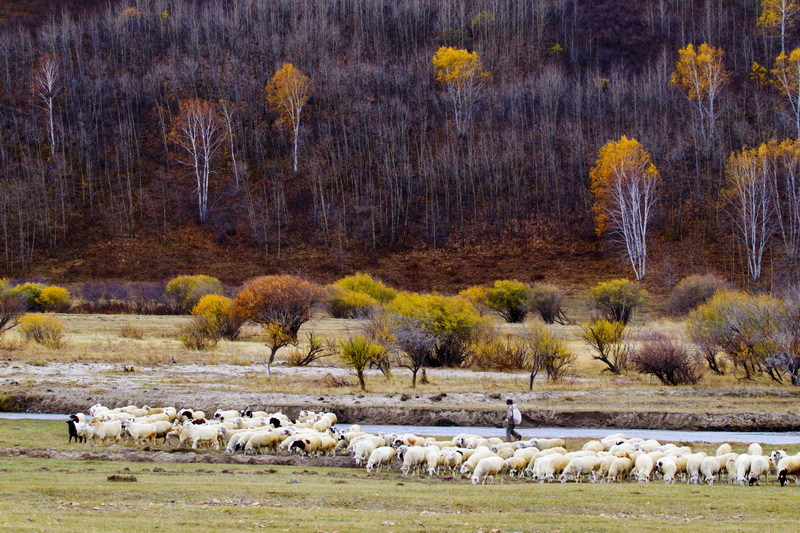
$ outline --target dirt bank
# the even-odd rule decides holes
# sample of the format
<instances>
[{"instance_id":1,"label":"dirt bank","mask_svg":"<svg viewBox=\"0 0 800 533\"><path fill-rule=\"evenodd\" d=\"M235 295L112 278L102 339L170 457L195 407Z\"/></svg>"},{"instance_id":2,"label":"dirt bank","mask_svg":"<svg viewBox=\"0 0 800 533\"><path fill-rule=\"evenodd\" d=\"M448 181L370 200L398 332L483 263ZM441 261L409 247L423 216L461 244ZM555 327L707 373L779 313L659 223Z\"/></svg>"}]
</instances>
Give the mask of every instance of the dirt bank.
<instances>
[{"instance_id":1,"label":"dirt bank","mask_svg":"<svg viewBox=\"0 0 800 533\"><path fill-rule=\"evenodd\" d=\"M174 394L158 397L158 405L192 406L210 413L220 406L243 405L268 411L282 411L294 417L301 409L324 410L336 413L341 424L353 423L387 425L458 426L499 427L501 414L496 407L451 408L446 406L404 407L396 398L393 405L341 405L336 397L311 399L301 403L289 401L264 403L264 394L236 392L235 395L217 391L192 394ZM800 414L788 413L703 413L566 411L523 409L523 427L563 427L724 431L800 431ZM20 412L65 413L86 411L89 406L95 403L116 407L132 404L155 404L153 397L121 396L104 394L81 397L52 389L48 391L33 393L6 393L3 410Z\"/></svg>"}]
</instances>

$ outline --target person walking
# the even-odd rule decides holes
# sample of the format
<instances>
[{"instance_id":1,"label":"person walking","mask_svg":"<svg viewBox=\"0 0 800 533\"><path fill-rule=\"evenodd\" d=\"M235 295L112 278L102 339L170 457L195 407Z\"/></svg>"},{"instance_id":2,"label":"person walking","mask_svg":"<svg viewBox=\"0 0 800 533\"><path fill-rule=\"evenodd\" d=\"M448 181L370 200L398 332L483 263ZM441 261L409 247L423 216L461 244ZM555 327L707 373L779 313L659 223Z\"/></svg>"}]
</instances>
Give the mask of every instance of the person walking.
<instances>
[{"instance_id":1,"label":"person walking","mask_svg":"<svg viewBox=\"0 0 800 533\"><path fill-rule=\"evenodd\" d=\"M507 409L505 422L506 424L506 433L507 441L510 442L516 440L520 440L522 436L515 429L517 424L521 423L521 413L517 407L514 404L512 399L508 398L506 401Z\"/></svg>"}]
</instances>

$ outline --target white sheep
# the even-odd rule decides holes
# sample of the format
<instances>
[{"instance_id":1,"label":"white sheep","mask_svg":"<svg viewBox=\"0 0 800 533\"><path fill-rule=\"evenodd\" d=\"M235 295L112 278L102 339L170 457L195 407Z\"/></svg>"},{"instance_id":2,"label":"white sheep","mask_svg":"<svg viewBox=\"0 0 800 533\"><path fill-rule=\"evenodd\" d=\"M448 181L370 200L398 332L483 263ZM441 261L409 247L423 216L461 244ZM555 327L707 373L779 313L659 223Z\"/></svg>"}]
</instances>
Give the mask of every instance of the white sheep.
<instances>
[{"instance_id":1,"label":"white sheep","mask_svg":"<svg viewBox=\"0 0 800 533\"><path fill-rule=\"evenodd\" d=\"M763 455L761 444L754 442L749 445L748 449L747 454L753 456L758 456Z\"/></svg>"},{"instance_id":2,"label":"white sheep","mask_svg":"<svg viewBox=\"0 0 800 533\"><path fill-rule=\"evenodd\" d=\"M475 451L468 457L470 458L465 459L461 466L460 471L463 474L471 474L479 461L483 458L497 456L487 448L483 448Z\"/></svg>"},{"instance_id":3,"label":"white sheep","mask_svg":"<svg viewBox=\"0 0 800 533\"><path fill-rule=\"evenodd\" d=\"M606 449L601 442L597 440L591 440L586 442L582 448L582 450L587 451L599 452L607 450Z\"/></svg>"},{"instance_id":4,"label":"white sheep","mask_svg":"<svg viewBox=\"0 0 800 533\"><path fill-rule=\"evenodd\" d=\"M768 474L771 465L768 457L761 455L752 455L750 467L748 475L748 482L750 486L759 484L759 478L763 475L765 479L765 483L768 483Z\"/></svg>"},{"instance_id":5,"label":"white sheep","mask_svg":"<svg viewBox=\"0 0 800 533\"><path fill-rule=\"evenodd\" d=\"M264 449L268 450L274 453L281 441L281 439L279 435L269 430L262 430L260 431L254 431L244 446L244 453L247 455L260 452Z\"/></svg>"},{"instance_id":6,"label":"white sheep","mask_svg":"<svg viewBox=\"0 0 800 533\"><path fill-rule=\"evenodd\" d=\"M700 468L703 461L707 457L706 453L699 453L684 456L687 458L686 467L687 483L699 484L700 480Z\"/></svg>"},{"instance_id":7,"label":"white sheep","mask_svg":"<svg viewBox=\"0 0 800 533\"><path fill-rule=\"evenodd\" d=\"M427 467L427 471L430 477L437 474L441 463L442 456L442 452L436 445L431 447L423 447L423 450L427 450L425 454L425 460Z\"/></svg>"},{"instance_id":8,"label":"white sheep","mask_svg":"<svg viewBox=\"0 0 800 533\"><path fill-rule=\"evenodd\" d=\"M92 419L89 424L93 426L93 432L92 440L100 440L102 443L109 439L113 439L118 443L120 442L122 429L120 419L104 422L97 419Z\"/></svg>"},{"instance_id":9,"label":"white sheep","mask_svg":"<svg viewBox=\"0 0 800 533\"><path fill-rule=\"evenodd\" d=\"M410 472L418 475L419 471L426 461L426 450L424 447L414 446L407 446L403 445L398 448L398 455L402 455L403 463L401 470L403 476L407 476Z\"/></svg>"},{"instance_id":10,"label":"white sheep","mask_svg":"<svg viewBox=\"0 0 800 533\"><path fill-rule=\"evenodd\" d=\"M565 443L564 439L559 438L545 439L532 439L535 447L539 448L541 450L550 448L565 447Z\"/></svg>"},{"instance_id":11,"label":"white sheep","mask_svg":"<svg viewBox=\"0 0 800 533\"><path fill-rule=\"evenodd\" d=\"M396 454L396 450L389 446L383 446L377 448L371 453L366 465L366 469L367 473L371 473L375 468L379 471L385 466L389 466Z\"/></svg>"},{"instance_id":12,"label":"white sheep","mask_svg":"<svg viewBox=\"0 0 800 533\"><path fill-rule=\"evenodd\" d=\"M372 452L378 447L373 440L363 439L355 444L353 448L353 458L357 466L360 466L368 460Z\"/></svg>"},{"instance_id":13,"label":"white sheep","mask_svg":"<svg viewBox=\"0 0 800 533\"><path fill-rule=\"evenodd\" d=\"M495 475L502 473L506 469L506 464L504 460L497 456L492 457L485 457L478 462L474 470L471 480L473 484L485 484L490 477L493 481Z\"/></svg>"},{"instance_id":14,"label":"white sheep","mask_svg":"<svg viewBox=\"0 0 800 533\"><path fill-rule=\"evenodd\" d=\"M732 453L732 449L730 444L726 443L722 443L717 449L715 455L719 457L720 456L726 455Z\"/></svg>"},{"instance_id":15,"label":"white sheep","mask_svg":"<svg viewBox=\"0 0 800 533\"><path fill-rule=\"evenodd\" d=\"M452 475L456 474L463 461L463 456L461 452L457 450L450 450L446 452L443 458L442 466L447 467Z\"/></svg>"},{"instance_id":16,"label":"white sheep","mask_svg":"<svg viewBox=\"0 0 800 533\"><path fill-rule=\"evenodd\" d=\"M621 481L628 478L633 467L633 461L628 457L619 457L614 459L609 468L607 476L607 481L612 483Z\"/></svg>"},{"instance_id":17,"label":"white sheep","mask_svg":"<svg viewBox=\"0 0 800 533\"><path fill-rule=\"evenodd\" d=\"M652 455L644 453L638 456L635 461L636 478L639 483L649 483L655 463Z\"/></svg>"},{"instance_id":18,"label":"white sheep","mask_svg":"<svg viewBox=\"0 0 800 533\"><path fill-rule=\"evenodd\" d=\"M542 483L554 481L557 475L560 475L570 462L571 459L560 454L551 454L539 458L535 463L532 478Z\"/></svg>"},{"instance_id":19,"label":"white sheep","mask_svg":"<svg viewBox=\"0 0 800 533\"><path fill-rule=\"evenodd\" d=\"M521 456L513 456L505 459L506 469L509 473L511 477L518 476L522 476L523 473L528 464L528 460Z\"/></svg>"},{"instance_id":20,"label":"white sheep","mask_svg":"<svg viewBox=\"0 0 800 533\"><path fill-rule=\"evenodd\" d=\"M156 426L152 423L136 423L132 421L121 422L121 426L135 442L133 443L140 443L144 440L147 444L154 445L157 434Z\"/></svg>"},{"instance_id":21,"label":"white sheep","mask_svg":"<svg viewBox=\"0 0 800 533\"><path fill-rule=\"evenodd\" d=\"M675 478L677 471L677 465L674 456L668 455L658 460L655 465L656 469L662 474L664 483L667 484L674 483Z\"/></svg>"},{"instance_id":22,"label":"white sheep","mask_svg":"<svg viewBox=\"0 0 800 533\"><path fill-rule=\"evenodd\" d=\"M795 476L795 480L796 484L800 484L800 456L796 455L794 456L786 456L781 458L777 463L776 468L778 476L778 480L781 486L785 486L788 482L788 476L792 475Z\"/></svg>"},{"instance_id":23,"label":"white sheep","mask_svg":"<svg viewBox=\"0 0 800 533\"><path fill-rule=\"evenodd\" d=\"M700 474L702 477L703 481L709 484L713 484L715 477L717 477L722 470L727 470L727 462L732 456L735 458L737 454L730 453L719 456L707 457L702 461L700 468Z\"/></svg>"},{"instance_id":24,"label":"white sheep","mask_svg":"<svg viewBox=\"0 0 800 533\"><path fill-rule=\"evenodd\" d=\"M567 466L564 469L559 478L559 480L563 483L573 479L578 482L581 482L583 476L587 476L587 479L597 467L600 462L600 458L596 456L584 456L571 459Z\"/></svg>"},{"instance_id":25,"label":"white sheep","mask_svg":"<svg viewBox=\"0 0 800 533\"><path fill-rule=\"evenodd\" d=\"M735 479L739 484L744 485L748 480L750 468L752 461L752 456L749 454L741 454L736 458L735 463Z\"/></svg>"}]
</instances>

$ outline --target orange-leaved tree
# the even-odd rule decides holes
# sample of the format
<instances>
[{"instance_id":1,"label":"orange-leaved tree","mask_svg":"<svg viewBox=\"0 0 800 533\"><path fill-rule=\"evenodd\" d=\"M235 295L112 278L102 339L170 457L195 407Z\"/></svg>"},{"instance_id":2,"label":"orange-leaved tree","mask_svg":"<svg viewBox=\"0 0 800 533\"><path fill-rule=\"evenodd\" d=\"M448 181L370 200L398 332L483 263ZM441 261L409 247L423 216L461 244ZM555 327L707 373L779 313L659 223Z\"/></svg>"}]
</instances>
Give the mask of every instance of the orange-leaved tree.
<instances>
[{"instance_id":1,"label":"orange-leaved tree","mask_svg":"<svg viewBox=\"0 0 800 533\"><path fill-rule=\"evenodd\" d=\"M298 150L301 113L310 96L312 87L311 80L291 63L285 63L273 76L266 87L267 100L272 111L278 115L278 123L292 134L294 151L293 164L294 173L298 172Z\"/></svg>"},{"instance_id":2,"label":"orange-leaved tree","mask_svg":"<svg viewBox=\"0 0 800 533\"><path fill-rule=\"evenodd\" d=\"M196 192L198 200L198 216L201 223L207 221L209 210L208 204L209 186L213 157L226 138L216 109L213 103L200 99L187 99L179 101L179 113L174 121L170 137L181 149L180 155L176 159L181 163L190 167L193 171L196 183Z\"/></svg>"},{"instance_id":3,"label":"orange-leaved tree","mask_svg":"<svg viewBox=\"0 0 800 533\"><path fill-rule=\"evenodd\" d=\"M770 175L775 147L774 143L771 145L763 144L756 148L743 148L730 154L726 165L727 187L723 192L731 207L731 214L743 246L751 279L758 280L761 274L763 255L769 243L774 231L773 217L774 209Z\"/></svg>"},{"instance_id":4,"label":"orange-leaved tree","mask_svg":"<svg viewBox=\"0 0 800 533\"><path fill-rule=\"evenodd\" d=\"M268 374L277 352L281 347L296 344L299 328L311 318L312 307L320 300L323 291L321 287L305 280L291 275L272 275L259 277L247 283L237 295L234 302L237 314L264 327L270 352L269 359L266 364Z\"/></svg>"},{"instance_id":5,"label":"orange-leaved tree","mask_svg":"<svg viewBox=\"0 0 800 533\"><path fill-rule=\"evenodd\" d=\"M600 149L595 167L590 172L591 188L594 198L593 210L595 214L596 230L599 236L608 233L621 244L638 280L642 279L646 272L647 242L648 225L652 217L659 181L659 174L648 153L637 140L623 136L617 141L610 141Z\"/></svg>"},{"instance_id":6,"label":"orange-leaved tree","mask_svg":"<svg viewBox=\"0 0 800 533\"><path fill-rule=\"evenodd\" d=\"M785 52L785 38L787 30L800 18L800 3L796 0L762 0L761 5L761 14L758 20L758 25L769 29L779 34L781 42L781 51Z\"/></svg>"},{"instance_id":7,"label":"orange-leaved tree","mask_svg":"<svg viewBox=\"0 0 800 533\"><path fill-rule=\"evenodd\" d=\"M452 47L441 46L432 59L437 82L441 83L445 88L448 101L454 114L455 126L458 135L465 134L473 118L474 108L481 91L485 86L487 81L491 76L490 72L485 70L478 53Z\"/></svg>"},{"instance_id":8,"label":"orange-leaved tree","mask_svg":"<svg viewBox=\"0 0 800 533\"><path fill-rule=\"evenodd\" d=\"M696 48L691 43L679 50L679 59L671 78L670 84L675 86L684 92L689 100L695 107L698 113L701 130L707 142L713 137L714 125L720 114L717 101L722 89L728 82L731 73L725 68L723 60L724 50L704 43Z\"/></svg>"},{"instance_id":9,"label":"orange-leaved tree","mask_svg":"<svg viewBox=\"0 0 800 533\"><path fill-rule=\"evenodd\" d=\"M795 127L797 136L800 137L800 48L791 51L788 56L785 52L781 52L776 59L772 72L772 82L783 95L788 99L794 118Z\"/></svg>"}]
</instances>

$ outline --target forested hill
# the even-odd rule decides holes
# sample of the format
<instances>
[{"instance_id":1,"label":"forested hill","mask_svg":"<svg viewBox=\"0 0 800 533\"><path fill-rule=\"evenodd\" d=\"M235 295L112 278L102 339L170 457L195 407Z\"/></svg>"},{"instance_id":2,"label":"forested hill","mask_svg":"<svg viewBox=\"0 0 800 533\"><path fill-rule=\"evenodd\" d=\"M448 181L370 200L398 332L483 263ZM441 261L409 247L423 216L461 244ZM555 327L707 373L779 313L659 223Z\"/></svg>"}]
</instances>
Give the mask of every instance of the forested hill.
<instances>
[{"instance_id":1,"label":"forested hill","mask_svg":"<svg viewBox=\"0 0 800 533\"><path fill-rule=\"evenodd\" d=\"M583 275L590 268L631 276L630 270L606 235L596 242L589 174L603 145L624 135L637 139L650 154L660 176L648 251L652 277L712 268L743 281L749 274L726 189L726 161L735 149L797 136L790 100L769 80L782 41L774 26L757 24L763 8L757 0L539 0L500 2L489 0L256 0L57 2L13 0L0 6L0 271L15 276L43 273L66 281L96 277L157 278L181 272L200 271L234 281L264 270L291 269L323 276L370 264L420 280L420 255L434 250L457 263L478 257L469 275L452 274L445 285L492 279L505 269L522 277ZM670 83L681 48L690 43L717 46L729 76L719 91L711 133L688 92ZM446 81L437 78L432 58L442 46L477 52L483 71L464 118L456 118ZM297 126L268 97L267 85L287 62L308 82L308 94ZM192 109L206 110L215 129L206 172L195 170L185 137ZM784 279L790 262L777 228L764 249L770 277ZM783 35L787 53L800 43L793 21ZM784 229L781 209L773 207L770 225ZM293 167L297 129L297 171Z\"/></svg>"}]
</instances>

